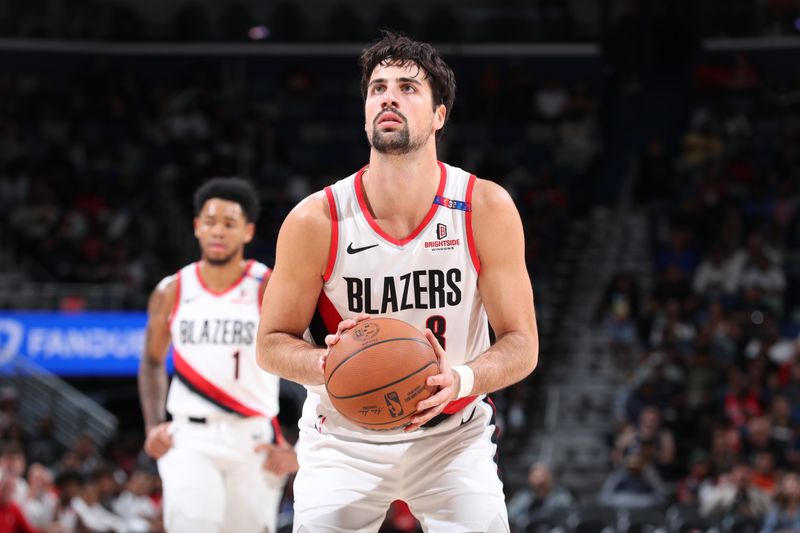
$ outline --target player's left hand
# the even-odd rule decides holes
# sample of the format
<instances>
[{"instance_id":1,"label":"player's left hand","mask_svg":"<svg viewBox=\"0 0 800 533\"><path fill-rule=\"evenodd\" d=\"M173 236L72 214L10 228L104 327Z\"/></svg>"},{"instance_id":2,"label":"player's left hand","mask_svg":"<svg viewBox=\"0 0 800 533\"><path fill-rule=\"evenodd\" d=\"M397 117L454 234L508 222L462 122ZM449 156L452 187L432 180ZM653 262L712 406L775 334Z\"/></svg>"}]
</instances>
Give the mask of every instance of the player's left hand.
<instances>
[{"instance_id":1,"label":"player's left hand","mask_svg":"<svg viewBox=\"0 0 800 533\"><path fill-rule=\"evenodd\" d=\"M425 329L425 336L433 348L438 361L440 373L427 378L427 385L439 387L435 394L417 404L416 408L417 414L410 419L410 424L404 428L405 432L414 431L442 412L448 403L456 398L460 387L460 376L451 369L446 353L430 329Z\"/></svg>"},{"instance_id":2,"label":"player's left hand","mask_svg":"<svg viewBox=\"0 0 800 533\"><path fill-rule=\"evenodd\" d=\"M255 449L258 452L262 452L266 453L266 458L263 464L264 469L276 475L281 476L297 472L299 467L296 454L293 448L287 442L283 441L278 444L264 443L258 444Z\"/></svg>"},{"instance_id":3,"label":"player's left hand","mask_svg":"<svg viewBox=\"0 0 800 533\"><path fill-rule=\"evenodd\" d=\"M332 346L338 343L344 333L353 328L360 322L369 318L368 314L362 311L355 320L351 319L345 319L338 324L337 331L335 334L328 334L325 338L326 349L318 361L318 366L324 376L326 362Z\"/></svg>"}]
</instances>

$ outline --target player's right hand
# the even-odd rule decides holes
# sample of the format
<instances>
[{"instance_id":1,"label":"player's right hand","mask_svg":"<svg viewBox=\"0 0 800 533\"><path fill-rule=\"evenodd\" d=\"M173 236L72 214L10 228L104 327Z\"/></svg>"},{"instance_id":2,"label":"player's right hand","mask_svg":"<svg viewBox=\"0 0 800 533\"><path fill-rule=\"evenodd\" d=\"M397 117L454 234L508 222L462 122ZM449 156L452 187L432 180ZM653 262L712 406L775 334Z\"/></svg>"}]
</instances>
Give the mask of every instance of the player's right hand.
<instances>
[{"instance_id":1,"label":"player's right hand","mask_svg":"<svg viewBox=\"0 0 800 533\"><path fill-rule=\"evenodd\" d=\"M330 352L330 348L334 345L339 342L342 334L348 330L353 328L360 322L370 317L367 313L361 312L356 320L350 319L346 319L340 322L338 325L336 333L327 335L324 340L327 348L321 356L319 360L319 367L324 376L325 364Z\"/></svg>"},{"instance_id":2,"label":"player's right hand","mask_svg":"<svg viewBox=\"0 0 800 533\"><path fill-rule=\"evenodd\" d=\"M162 422L148 431L144 446L144 451L152 458L156 460L163 456L172 447L172 437L169 431L170 427L170 422Z\"/></svg>"}]
</instances>

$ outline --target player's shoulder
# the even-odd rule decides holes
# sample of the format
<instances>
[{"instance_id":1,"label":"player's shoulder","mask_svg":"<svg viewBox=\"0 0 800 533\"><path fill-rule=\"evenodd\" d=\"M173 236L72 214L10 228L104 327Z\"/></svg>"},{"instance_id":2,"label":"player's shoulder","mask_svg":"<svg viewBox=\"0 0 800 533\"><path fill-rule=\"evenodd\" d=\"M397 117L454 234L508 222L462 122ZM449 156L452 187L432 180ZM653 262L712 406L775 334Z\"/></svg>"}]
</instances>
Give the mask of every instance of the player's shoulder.
<instances>
[{"instance_id":1,"label":"player's shoulder","mask_svg":"<svg viewBox=\"0 0 800 533\"><path fill-rule=\"evenodd\" d=\"M179 294L180 288L180 277L179 272L165 277L158 283L151 293L148 306L148 310L151 314L156 313L166 313L171 309Z\"/></svg>"},{"instance_id":2,"label":"player's shoulder","mask_svg":"<svg viewBox=\"0 0 800 533\"><path fill-rule=\"evenodd\" d=\"M153 292L156 293L164 293L173 292L177 290L180 282L180 276L177 272L161 279L159 283L156 286Z\"/></svg>"},{"instance_id":3,"label":"player's shoulder","mask_svg":"<svg viewBox=\"0 0 800 533\"><path fill-rule=\"evenodd\" d=\"M513 199L506 189L499 184L493 181L476 177L472 193L471 204L474 211L492 211L508 209L516 209Z\"/></svg>"},{"instance_id":4,"label":"player's shoulder","mask_svg":"<svg viewBox=\"0 0 800 533\"><path fill-rule=\"evenodd\" d=\"M308 226L313 229L329 225L331 220L331 210L328 198L324 189L311 194L303 199L294 207L286 218L286 222L293 225Z\"/></svg>"}]
</instances>

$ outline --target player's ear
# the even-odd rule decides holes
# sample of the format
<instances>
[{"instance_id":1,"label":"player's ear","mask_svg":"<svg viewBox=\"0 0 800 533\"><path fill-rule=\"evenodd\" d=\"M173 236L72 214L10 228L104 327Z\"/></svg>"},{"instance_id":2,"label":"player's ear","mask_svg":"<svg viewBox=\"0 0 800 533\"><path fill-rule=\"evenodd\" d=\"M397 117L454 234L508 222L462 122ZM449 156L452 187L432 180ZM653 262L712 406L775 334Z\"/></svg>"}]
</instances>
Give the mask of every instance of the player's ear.
<instances>
[{"instance_id":1,"label":"player's ear","mask_svg":"<svg viewBox=\"0 0 800 533\"><path fill-rule=\"evenodd\" d=\"M434 110L434 130L437 131L443 128L444 126L447 114L447 110L444 104L439 104Z\"/></svg>"},{"instance_id":2,"label":"player's ear","mask_svg":"<svg viewBox=\"0 0 800 533\"><path fill-rule=\"evenodd\" d=\"M195 217L193 220L194 236L199 239L200 237L200 231L199 233L200 227L200 222L199 217Z\"/></svg>"},{"instance_id":3,"label":"player's ear","mask_svg":"<svg viewBox=\"0 0 800 533\"><path fill-rule=\"evenodd\" d=\"M246 224L245 231L245 244L250 243L252 240L254 236L255 230L255 224L251 222Z\"/></svg>"}]
</instances>

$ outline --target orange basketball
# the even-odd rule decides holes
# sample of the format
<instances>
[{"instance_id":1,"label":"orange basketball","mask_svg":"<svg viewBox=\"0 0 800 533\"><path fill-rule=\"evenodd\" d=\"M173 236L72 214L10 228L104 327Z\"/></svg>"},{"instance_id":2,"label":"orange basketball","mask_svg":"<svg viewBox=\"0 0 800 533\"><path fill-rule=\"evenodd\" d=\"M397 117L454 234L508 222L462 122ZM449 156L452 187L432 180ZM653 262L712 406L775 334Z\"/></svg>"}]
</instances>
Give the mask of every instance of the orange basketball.
<instances>
[{"instance_id":1,"label":"orange basketball","mask_svg":"<svg viewBox=\"0 0 800 533\"><path fill-rule=\"evenodd\" d=\"M429 397L437 388L426 385L426 378L439 373L438 362L432 347L423 334L413 326L400 320L388 318L372 318L360 322L342 335L338 343L331 347L325 370L325 384L330 399L336 409L345 417L362 427L373 430L387 430L405 426L416 412L417 403Z\"/></svg>"}]
</instances>

